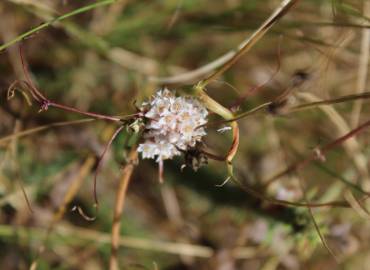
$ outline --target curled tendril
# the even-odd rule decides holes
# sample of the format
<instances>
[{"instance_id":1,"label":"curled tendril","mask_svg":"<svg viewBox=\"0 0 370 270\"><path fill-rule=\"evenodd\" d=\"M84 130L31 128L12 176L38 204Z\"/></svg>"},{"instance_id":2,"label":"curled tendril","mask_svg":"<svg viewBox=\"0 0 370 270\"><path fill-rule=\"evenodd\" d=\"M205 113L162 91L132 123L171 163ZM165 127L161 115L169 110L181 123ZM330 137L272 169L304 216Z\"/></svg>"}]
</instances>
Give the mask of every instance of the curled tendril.
<instances>
[{"instance_id":1,"label":"curled tendril","mask_svg":"<svg viewBox=\"0 0 370 270\"><path fill-rule=\"evenodd\" d=\"M91 217L86 214L83 209L79 206L76 205L71 208L71 212L73 212L77 211L79 215L83 217L86 221L91 221L89 222L96 220L96 215ZM95 209L97 208L95 207L94 207Z\"/></svg>"},{"instance_id":2,"label":"curled tendril","mask_svg":"<svg viewBox=\"0 0 370 270\"><path fill-rule=\"evenodd\" d=\"M27 91L30 87L30 84L29 86L28 82L21 80L16 80L18 81L14 81L9 87L7 91L7 100L10 100L14 98L15 94L16 91L20 92L24 98L26 102L29 106L32 106L32 102L31 99L27 93ZM32 95L32 92L31 93Z\"/></svg>"}]
</instances>

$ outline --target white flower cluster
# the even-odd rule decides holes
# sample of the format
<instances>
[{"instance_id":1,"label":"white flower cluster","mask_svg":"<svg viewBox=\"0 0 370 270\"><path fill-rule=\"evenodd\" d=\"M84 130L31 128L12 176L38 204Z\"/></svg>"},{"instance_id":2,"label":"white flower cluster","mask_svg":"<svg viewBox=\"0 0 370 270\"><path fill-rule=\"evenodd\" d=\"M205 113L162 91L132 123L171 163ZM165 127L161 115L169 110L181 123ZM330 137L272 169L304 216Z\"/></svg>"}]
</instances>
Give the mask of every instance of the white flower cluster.
<instances>
[{"instance_id":1,"label":"white flower cluster","mask_svg":"<svg viewBox=\"0 0 370 270\"><path fill-rule=\"evenodd\" d=\"M190 147L194 147L197 142L201 141L202 136L206 135L204 127L198 127L207 123L207 118L208 112L204 106L194 97L177 97L166 88L157 92L150 101L142 104L142 110L146 112L145 117L147 120L145 127L144 137L145 141L138 146L138 152L141 152L143 158L156 159L157 162L161 162L166 159L170 159L175 156L181 154L180 150L186 151Z\"/></svg>"}]
</instances>

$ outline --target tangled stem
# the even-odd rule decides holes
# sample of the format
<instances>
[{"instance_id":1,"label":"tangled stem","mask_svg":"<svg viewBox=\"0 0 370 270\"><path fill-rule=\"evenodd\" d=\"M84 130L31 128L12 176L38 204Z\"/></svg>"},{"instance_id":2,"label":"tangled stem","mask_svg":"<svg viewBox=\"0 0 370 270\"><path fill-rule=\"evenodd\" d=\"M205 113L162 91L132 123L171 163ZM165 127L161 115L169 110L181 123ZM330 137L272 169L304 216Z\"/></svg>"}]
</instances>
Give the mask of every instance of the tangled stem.
<instances>
[{"instance_id":1,"label":"tangled stem","mask_svg":"<svg viewBox=\"0 0 370 270\"><path fill-rule=\"evenodd\" d=\"M26 80L24 81L19 80L12 83L7 92L7 98L10 99L14 97L16 90L20 91L23 95L30 106L31 100L27 93L29 93L34 100L41 106L39 112L45 111L49 109L49 107L53 107L67 111L72 112L91 117L96 119L105 120L116 122L120 122L124 121L119 117L111 116L90 112L83 111L72 107L60 104L50 100L43 95L37 88L33 83L30 77L28 70L27 70L25 61L23 55L22 48L23 47L19 46L19 53L21 60L22 64L23 72L25 76ZM20 88L16 87L19 86Z\"/></svg>"}]
</instances>

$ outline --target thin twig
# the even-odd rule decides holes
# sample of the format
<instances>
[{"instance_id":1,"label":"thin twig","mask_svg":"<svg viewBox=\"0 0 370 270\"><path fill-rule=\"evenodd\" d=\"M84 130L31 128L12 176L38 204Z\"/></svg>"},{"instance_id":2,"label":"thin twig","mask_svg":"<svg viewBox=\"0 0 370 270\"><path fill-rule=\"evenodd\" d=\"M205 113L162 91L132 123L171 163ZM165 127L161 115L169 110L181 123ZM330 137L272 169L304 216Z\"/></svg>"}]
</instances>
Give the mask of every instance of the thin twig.
<instances>
[{"instance_id":1,"label":"thin twig","mask_svg":"<svg viewBox=\"0 0 370 270\"><path fill-rule=\"evenodd\" d=\"M277 64L275 69L273 72L266 81L261 84L257 86L253 87L247 91L233 103L230 107L232 108L236 108L246 101L246 99L250 96L254 94L260 89L264 87L270 83L276 76L279 72L281 67L281 51L282 35L279 40L277 51Z\"/></svg>"},{"instance_id":2,"label":"thin twig","mask_svg":"<svg viewBox=\"0 0 370 270\"><path fill-rule=\"evenodd\" d=\"M366 99L370 99L370 92L363 92L365 93L358 94L348 95L332 99L323 100L305 103L288 108L287 106L285 114L288 114L303 110L317 108L317 107L330 105L343 103L351 101ZM270 101L259 105L245 112L240 113L233 118L232 119L212 122L208 122L207 124L197 127L199 128L205 126L211 126L223 124L230 122L239 120L248 117L252 116L265 111L270 106L275 103L275 99L274 101Z\"/></svg>"},{"instance_id":3,"label":"thin twig","mask_svg":"<svg viewBox=\"0 0 370 270\"><path fill-rule=\"evenodd\" d=\"M370 197L370 193L364 190L359 186L352 182L333 170L323 165L321 162L317 161L318 162L314 162L314 165L329 175L340 180L342 182L347 186L356 191Z\"/></svg>"},{"instance_id":4,"label":"thin twig","mask_svg":"<svg viewBox=\"0 0 370 270\"><path fill-rule=\"evenodd\" d=\"M305 109L315 108L316 107L326 105L330 105L347 102L352 101L361 100L370 98L370 92L364 92L360 94L347 95L342 97L331 99L324 100L313 102L306 103L289 108L289 112L293 112L298 111Z\"/></svg>"},{"instance_id":5,"label":"thin twig","mask_svg":"<svg viewBox=\"0 0 370 270\"><path fill-rule=\"evenodd\" d=\"M128 185L130 181L133 170L137 161L138 154L135 147L133 147L129 155L128 163L126 165L123 170L121 178L117 189L113 221L112 228L111 249L111 253L109 265L109 270L118 270L119 268L117 255L120 242L120 232L121 218L125 202Z\"/></svg>"},{"instance_id":6,"label":"thin twig","mask_svg":"<svg viewBox=\"0 0 370 270\"><path fill-rule=\"evenodd\" d=\"M97 177L100 170L101 165L105 155L107 151L110 147L114 140L117 136L122 130L125 126L123 125L116 130L108 142L103 151L99 159L94 175L94 179L93 192L94 196L95 206L98 207L97 188Z\"/></svg>"},{"instance_id":7,"label":"thin twig","mask_svg":"<svg viewBox=\"0 0 370 270\"><path fill-rule=\"evenodd\" d=\"M165 77L150 77L150 81L151 80L157 83L167 84L182 83L189 82L194 80L199 77L204 76L215 70L217 71L213 73L203 81L203 88L207 85L213 80L223 73L228 69L245 53L252 48L255 43L260 40L277 21L286 14L291 7L296 4L300 0L284 0L281 4L273 13L252 35L241 42L236 49L228 52L211 62L203 66L191 71L181 74L173 76Z\"/></svg>"},{"instance_id":8,"label":"thin twig","mask_svg":"<svg viewBox=\"0 0 370 270\"><path fill-rule=\"evenodd\" d=\"M231 59L221 66L221 68L216 71L201 82L201 86L204 88L212 81L221 75L233 65L262 38L278 20L282 18L299 0L283 0L280 5L266 21L254 32L252 36L249 37L245 40L238 46L237 51L232 57Z\"/></svg>"},{"instance_id":9,"label":"thin twig","mask_svg":"<svg viewBox=\"0 0 370 270\"><path fill-rule=\"evenodd\" d=\"M262 181L267 185L268 185L285 175L293 172L306 166L311 162L317 159L317 152L319 152L321 156L322 154L324 157L326 153L333 149L337 146L340 145L350 138L352 138L360 133L370 126L370 119L359 126L355 129L354 129L342 136L333 141L330 142L320 148L316 148L317 150L318 151L314 152L306 158L291 165L282 171L276 174L268 180L266 181Z\"/></svg>"},{"instance_id":10,"label":"thin twig","mask_svg":"<svg viewBox=\"0 0 370 270\"><path fill-rule=\"evenodd\" d=\"M367 160L365 156L362 152L360 145L356 139L357 138L352 137L345 141L343 145L344 148L353 161L354 164L361 177L361 182L363 189L370 191L370 185L369 172L367 166ZM328 117L336 128L339 136L344 134L350 132L351 129L344 118L340 114L333 106L321 106L320 108ZM297 96L307 101L311 101L315 102L320 100L316 96L311 93L298 93Z\"/></svg>"}]
</instances>

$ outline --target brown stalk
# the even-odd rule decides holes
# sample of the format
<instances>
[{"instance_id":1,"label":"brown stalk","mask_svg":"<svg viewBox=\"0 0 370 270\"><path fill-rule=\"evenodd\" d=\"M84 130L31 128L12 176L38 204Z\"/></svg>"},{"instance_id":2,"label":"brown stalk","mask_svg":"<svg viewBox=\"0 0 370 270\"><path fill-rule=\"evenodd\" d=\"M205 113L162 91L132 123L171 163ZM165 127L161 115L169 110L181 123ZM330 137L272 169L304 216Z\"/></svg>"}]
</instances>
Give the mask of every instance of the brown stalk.
<instances>
[{"instance_id":1,"label":"brown stalk","mask_svg":"<svg viewBox=\"0 0 370 270\"><path fill-rule=\"evenodd\" d=\"M120 269L118 264L118 260L117 256L120 243L120 232L121 218L124 206L127 191L130 180L135 166L137 161L138 154L135 147L133 147L129 155L128 162L123 169L122 175L117 190L114 210L114 214L112 227L111 238L111 254L109 264L109 270L116 270Z\"/></svg>"},{"instance_id":2,"label":"brown stalk","mask_svg":"<svg viewBox=\"0 0 370 270\"><path fill-rule=\"evenodd\" d=\"M217 70L199 84L204 88L212 81L221 75L226 71L234 64L248 51L269 31L271 27L289 11L299 0L283 0L280 5L266 21L254 32L252 36L248 38L244 41L238 46L237 51L233 57L224 64Z\"/></svg>"},{"instance_id":3,"label":"brown stalk","mask_svg":"<svg viewBox=\"0 0 370 270\"><path fill-rule=\"evenodd\" d=\"M215 69L216 71L206 79L205 79L203 87L204 87L223 73L228 69L245 53L252 48L254 44L260 40L267 32L281 17L285 15L288 10L299 0L284 0L281 4L267 20L254 32L252 36L247 38L240 43L237 48L226 53L209 63L194 70L188 72L173 76L167 77L151 77L150 79L155 82L163 84L169 84L189 82L190 81L208 74ZM258 90L255 87L252 91Z\"/></svg>"},{"instance_id":4,"label":"brown stalk","mask_svg":"<svg viewBox=\"0 0 370 270\"><path fill-rule=\"evenodd\" d=\"M365 28L362 31L361 51L359 57L359 63L357 76L356 93L362 93L366 87L369 61L370 55L370 30ZM362 100L357 100L354 104L352 111L350 125L352 127L357 126L359 122L362 108ZM363 1L363 15L368 16L370 13L370 3L367 1ZM363 20L362 25L368 22Z\"/></svg>"},{"instance_id":5,"label":"brown stalk","mask_svg":"<svg viewBox=\"0 0 370 270\"><path fill-rule=\"evenodd\" d=\"M369 99L370 97L370 92L362 92L364 93L348 95L332 99L324 100L315 102L311 102L295 106L289 109L289 112L301 111L300 110L313 108L319 106L327 105L331 105L341 103L352 101L365 99Z\"/></svg>"},{"instance_id":6,"label":"brown stalk","mask_svg":"<svg viewBox=\"0 0 370 270\"><path fill-rule=\"evenodd\" d=\"M43 243L39 248L36 257L30 266L30 270L34 270L37 269L38 261L39 257L42 255L45 250L45 248L49 239L50 235L54 229L55 225L61 220L65 213L68 205L73 199L76 195L80 188L84 180L90 172L94 165L95 161L95 157L91 156L88 157L80 168L78 173L73 180L64 196L63 201L59 208L54 214L52 220L49 225Z\"/></svg>"},{"instance_id":7,"label":"brown stalk","mask_svg":"<svg viewBox=\"0 0 370 270\"><path fill-rule=\"evenodd\" d=\"M361 218L368 220L370 219L370 215L369 211L364 207L366 206L362 206L360 201L357 199L355 197L351 191L349 190L347 190L344 194L344 196L347 201L350 205L356 212Z\"/></svg>"},{"instance_id":8,"label":"brown stalk","mask_svg":"<svg viewBox=\"0 0 370 270\"><path fill-rule=\"evenodd\" d=\"M348 95L332 99L323 100L312 102L304 103L287 109L287 111L283 114L287 114L303 110L315 108L321 106L337 104L358 100L365 99L370 99L370 92L365 92L358 94ZM257 106L252 109L235 116L232 119L212 122L206 124L198 127L211 126L223 124L239 120L256 114L268 109L269 107L277 102L277 100L269 101L270 102L263 103ZM279 99L282 96L278 96Z\"/></svg>"},{"instance_id":9,"label":"brown stalk","mask_svg":"<svg viewBox=\"0 0 370 270\"><path fill-rule=\"evenodd\" d=\"M252 36L248 38L239 45L232 57L217 70L205 79L201 81L194 87L195 93L204 103L209 110L219 115L229 122L230 120L233 131L233 141L226 157L227 164L229 172L232 174L232 161L238 149L239 143L239 130L238 123L233 120L235 117L232 112L210 97L205 91L207 85L216 79L226 71L241 58L242 55L252 48L254 44L260 40L276 22L286 14L299 0L283 0L280 5L266 21L254 32Z\"/></svg>"},{"instance_id":10,"label":"brown stalk","mask_svg":"<svg viewBox=\"0 0 370 270\"><path fill-rule=\"evenodd\" d=\"M332 150L337 146L342 144L347 140L355 136L370 126L370 119L356 128L352 130L343 136L340 137L335 140L328 143L320 148L319 147L310 155L306 158L291 165L284 170L278 173L274 176L265 182L265 187L275 181L281 177L285 175L301 169L309 164L313 161L318 159L318 154L321 156L325 156L326 153ZM328 206L337 207L343 207L347 208L352 206L348 202L344 201L337 201L321 203L312 203L308 204L306 203L292 202L283 200L279 200L265 196L252 188L246 185L241 182L233 175L231 170L230 177L231 175L231 180L245 191L251 195L274 204L281 205L301 207L330 207ZM370 195L366 195L360 200L362 201L368 199Z\"/></svg>"},{"instance_id":11,"label":"brown stalk","mask_svg":"<svg viewBox=\"0 0 370 270\"><path fill-rule=\"evenodd\" d=\"M363 131L369 126L370 126L370 120L368 120L356 128L352 130L346 134L340 137L333 141L328 143L320 148L318 148L310 155L305 159L297 162L289 166L284 170L278 173L265 182L265 186L269 185L270 184L285 175L293 172L304 167L314 160L317 160L317 154L318 152L321 156L325 156L326 153L333 149L337 146L342 144L343 143L347 140L353 137Z\"/></svg>"}]
</instances>

